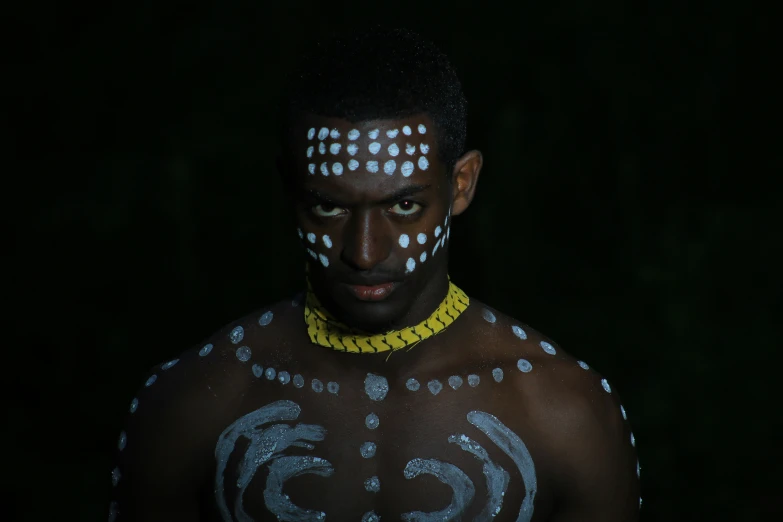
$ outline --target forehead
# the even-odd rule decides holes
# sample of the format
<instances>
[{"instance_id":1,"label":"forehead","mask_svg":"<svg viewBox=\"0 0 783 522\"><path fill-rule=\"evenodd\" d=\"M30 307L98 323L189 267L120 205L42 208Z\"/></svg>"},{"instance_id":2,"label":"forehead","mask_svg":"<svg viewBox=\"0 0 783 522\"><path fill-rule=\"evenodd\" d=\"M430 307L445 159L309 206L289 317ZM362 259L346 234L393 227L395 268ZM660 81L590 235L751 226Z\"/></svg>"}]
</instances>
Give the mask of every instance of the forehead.
<instances>
[{"instance_id":1,"label":"forehead","mask_svg":"<svg viewBox=\"0 0 783 522\"><path fill-rule=\"evenodd\" d=\"M438 159L435 130L431 120L425 113L403 118L352 122L337 118L329 118L306 115L299 118L291 128L291 150L294 159L293 166L298 183L306 188L338 190L349 193L375 193L380 194L414 184L439 184L445 180L444 167Z\"/></svg>"}]
</instances>

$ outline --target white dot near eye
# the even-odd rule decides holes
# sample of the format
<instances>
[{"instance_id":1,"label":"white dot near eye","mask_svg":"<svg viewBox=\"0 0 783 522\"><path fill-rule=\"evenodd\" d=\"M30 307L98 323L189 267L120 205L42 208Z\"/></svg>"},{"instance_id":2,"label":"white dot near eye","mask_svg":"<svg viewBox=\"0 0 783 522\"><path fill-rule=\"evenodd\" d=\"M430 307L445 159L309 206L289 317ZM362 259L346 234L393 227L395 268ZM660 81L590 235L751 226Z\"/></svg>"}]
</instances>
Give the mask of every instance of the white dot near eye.
<instances>
[{"instance_id":1,"label":"white dot near eye","mask_svg":"<svg viewBox=\"0 0 783 522\"><path fill-rule=\"evenodd\" d=\"M373 173L377 173L379 169L377 161L371 160L366 163L366 168L368 172Z\"/></svg>"},{"instance_id":2,"label":"white dot near eye","mask_svg":"<svg viewBox=\"0 0 783 522\"><path fill-rule=\"evenodd\" d=\"M404 248L407 248L409 244L409 236L406 234L402 234L399 238L398 243L399 241L400 246Z\"/></svg>"},{"instance_id":3,"label":"white dot near eye","mask_svg":"<svg viewBox=\"0 0 783 522\"><path fill-rule=\"evenodd\" d=\"M355 155L358 151L358 145L354 143L352 143L347 146L347 151L351 156Z\"/></svg>"},{"instance_id":4,"label":"white dot near eye","mask_svg":"<svg viewBox=\"0 0 783 522\"><path fill-rule=\"evenodd\" d=\"M333 139L337 139L341 136L340 135L339 131L335 128L330 131L330 137Z\"/></svg>"},{"instance_id":5,"label":"white dot near eye","mask_svg":"<svg viewBox=\"0 0 783 522\"><path fill-rule=\"evenodd\" d=\"M343 172L343 167L341 163L337 162L332 165L332 172L336 175L340 176Z\"/></svg>"},{"instance_id":6,"label":"white dot near eye","mask_svg":"<svg viewBox=\"0 0 783 522\"><path fill-rule=\"evenodd\" d=\"M352 129L348 134L347 136L349 140L354 141L360 137L360 132L356 129Z\"/></svg>"},{"instance_id":7,"label":"white dot near eye","mask_svg":"<svg viewBox=\"0 0 783 522\"><path fill-rule=\"evenodd\" d=\"M318 139L323 141L329 134L329 129L328 129L324 127L319 130L318 135Z\"/></svg>"},{"instance_id":8,"label":"white dot near eye","mask_svg":"<svg viewBox=\"0 0 783 522\"><path fill-rule=\"evenodd\" d=\"M327 248L331 248L333 244L332 243L331 239L328 235L324 235L322 238L324 244Z\"/></svg>"},{"instance_id":9,"label":"white dot near eye","mask_svg":"<svg viewBox=\"0 0 783 522\"><path fill-rule=\"evenodd\" d=\"M319 258L318 257L316 253L312 250L309 248L307 248L307 251L309 255L315 259Z\"/></svg>"},{"instance_id":10,"label":"white dot near eye","mask_svg":"<svg viewBox=\"0 0 783 522\"><path fill-rule=\"evenodd\" d=\"M425 244L427 240L427 238L426 234L422 233L419 233L417 236L417 242L421 245Z\"/></svg>"},{"instance_id":11,"label":"white dot near eye","mask_svg":"<svg viewBox=\"0 0 783 522\"><path fill-rule=\"evenodd\" d=\"M368 136L369 138L374 140L375 138L376 140L379 135L379 131L378 129L374 129L368 132Z\"/></svg>"},{"instance_id":12,"label":"white dot near eye","mask_svg":"<svg viewBox=\"0 0 783 522\"><path fill-rule=\"evenodd\" d=\"M440 235L442 231L441 227L439 226L437 226L434 232L435 239L436 237L437 239Z\"/></svg>"},{"instance_id":13,"label":"white dot near eye","mask_svg":"<svg viewBox=\"0 0 783 522\"><path fill-rule=\"evenodd\" d=\"M409 258L406 262L406 273L410 273L411 272L415 269L416 263L414 259L413 258Z\"/></svg>"},{"instance_id":14,"label":"white dot near eye","mask_svg":"<svg viewBox=\"0 0 783 522\"><path fill-rule=\"evenodd\" d=\"M423 143L421 144L420 144L419 148L422 154L426 154L428 153L430 148L429 145Z\"/></svg>"},{"instance_id":15,"label":"white dot near eye","mask_svg":"<svg viewBox=\"0 0 783 522\"><path fill-rule=\"evenodd\" d=\"M307 137L308 140L312 140L315 135L315 128L312 128L308 130Z\"/></svg>"},{"instance_id":16,"label":"white dot near eye","mask_svg":"<svg viewBox=\"0 0 783 522\"><path fill-rule=\"evenodd\" d=\"M326 256L322 254L318 254L319 259L321 263L324 267L328 267L329 266L329 262L327 257Z\"/></svg>"},{"instance_id":17,"label":"white dot near eye","mask_svg":"<svg viewBox=\"0 0 783 522\"><path fill-rule=\"evenodd\" d=\"M354 159L352 159L348 162L348 166L349 170L353 171L357 169L359 166L359 162Z\"/></svg>"},{"instance_id":18,"label":"white dot near eye","mask_svg":"<svg viewBox=\"0 0 783 522\"><path fill-rule=\"evenodd\" d=\"M308 169L311 175L315 173L315 169L316 165L311 163L311 164L308 165Z\"/></svg>"},{"instance_id":19,"label":"white dot near eye","mask_svg":"<svg viewBox=\"0 0 783 522\"><path fill-rule=\"evenodd\" d=\"M325 154L326 150L326 147L324 143L322 141L319 145L318 149L320 154Z\"/></svg>"},{"instance_id":20,"label":"white dot near eye","mask_svg":"<svg viewBox=\"0 0 783 522\"><path fill-rule=\"evenodd\" d=\"M421 170L427 170L429 163L426 157L425 156L421 156L418 161L418 165Z\"/></svg>"},{"instance_id":21,"label":"white dot near eye","mask_svg":"<svg viewBox=\"0 0 783 522\"><path fill-rule=\"evenodd\" d=\"M419 124L418 127L418 132L421 134L425 134L427 130L425 126L423 124Z\"/></svg>"},{"instance_id":22,"label":"white dot near eye","mask_svg":"<svg viewBox=\"0 0 783 522\"><path fill-rule=\"evenodd\" d=\"M402 173L404 177L408 177L413 173L414 169L414 164L409 161L405 161L401 167L401 173Z\"/></svg>"},{"instance_id":23,"label":"white dot near eye","mask_svg":"<svg viewBox=\"0 0 783 522\"><path fill-rule=\"evenodd\" d=\"M396 162L393 160L388 160L384 165L384 172L389 175L392 175L396 169Z\"/></svg>"},{"instance_id":24,"label":"white dot near eye","mask_svg":"<svg viewBox=\"0 0 783 522\"><path fill-rule=\"evenodd\" d=\"M309 146L307 149L307 157L310 158L312 157L314 151L314 147L313 146Z\"/></svg>"},{"instance_id":25,"label":"white dot near eye","mask_svg":"<svg viewBox=\"0 0 783 522\"><path fill-rule=\"evenodd\" d=\"M406 153L409 155L414 155L416 150L416 146L411 144L406 144Z\"/></svg>"},{"instance_id":26,"label":"white dot near eye","mask_svg":"<svg viewBox=\"0 0 783 522\"><path fill-rule=\"evenodd\" d=\"M313 233L308 233L307 236L308 241L313 244L316 242L316 235Z\"/></svg>"},{"instance_id":27,"label":"white dot near eye","mask_svg":"<svg viewBox=\"0 0 783 522\"><path fill-rule=\"evenodd\" d=\"M341 148L341 144L339 143L332 143L330 146L329 151L330 149L331 154L335 155L338 154Z\"/></svg>"},{"instance_id":28,"label":"white dot near eye","mask_svg":"<svg viewBox=\"0 0 783 522\"><path fill-rule=\"evenodd\" d=\"M407 135L405 136L410 136L412 132L410 126L406 125L405 125L402 130L403 134ZM313 130L314 132L314 129Z\"/></svg>"},{"instance_id":29,"label":"white dot near eye","mask_svg":"<svg viewBox=\"0 0 783 522\"><path fill-rule=\"evenodd\" d=\"M301 228L297 228L297 232L300 238L300 239L304 237Z\"/></svg>"},{"instance_id":30,"label":"white dot near eye","mask_svg":"<svg viewBox=\"0 0 783 522\"><path fill-rule=\"evenodd\" d=\"M369 151L373 154L377 154L382 146L377 142L374 142L369 145Z\"/></svg>"},{"instance_id":31,"label":"white dot near eye","mask_svg":"<svg viewBox=\"0 0 783 522\"><path fill-rule=\"evenodd\" d=\"M399 153L399 148L395 143L391 143L393 144L389 145L388 150L389 154L393 157L396 157Z\"/></svg>"},{"instance_id":32,"label":"white dot near eye","mask_svg":"<svg viewBox=\"0 0 783 522\"><path fill-rule=\"evenodd\" d=\"M391 138L395 138L398 134L399 133L398 129L394 129L392 130L388 130L386 133L387 137Z\"/></svg>"},{"instance_id":33,"label":"white dot near eye","mask_svg":"<svg viewBox=\"0 0 783 522\"><path fill-rule=\"evenodd\" d=\"M427 257L427 252L425 251L421 253L420 258L420 262L423 263L426 261Z\"/></svg>"},{"instance_id":34,"label":"white dot near eye","mask_svg":"<svg viewBox=\"0 0 783 522\"><path fill-rule=\"evenodd\" d=\"M329 172L328 167L326 162L325 162L320 165L320 169L321 173L325 176L329 176Z\"/></svg>"}]
</instances>

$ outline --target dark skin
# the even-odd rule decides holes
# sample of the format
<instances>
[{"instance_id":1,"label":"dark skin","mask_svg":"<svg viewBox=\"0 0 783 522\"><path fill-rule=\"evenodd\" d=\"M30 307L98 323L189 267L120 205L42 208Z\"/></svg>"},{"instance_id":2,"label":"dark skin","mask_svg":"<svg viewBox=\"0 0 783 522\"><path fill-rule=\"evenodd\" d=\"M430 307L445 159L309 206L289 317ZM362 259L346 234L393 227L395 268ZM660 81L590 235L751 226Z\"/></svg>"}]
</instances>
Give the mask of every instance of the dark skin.
<instances>
[{"instance_id":1,"label":"dark skin","mask_svg":"<svg viewBox=\"0 0 783 522\"><path fill-rule=\"evenodd\" d=\"M510 480L497 521L516 521L526 489L519 470L512 460L465 419L467 413L478 409L496 416L523 441L534 462L537 484L532 521L621 521L638 520L638 483L635 452L630 443L630 427L622 418L616 389L607 394L594 370L584 370L556 344L526 325L494 310L494 324L484 318L485 305L471 298L469 308L446 330L409 350L376 354L343 354L311 343L304 327L302 304L289 299L250 314L211 336L212 353L199 356L200 346L181 355L176 366L153 370L159 379L138 391L138 409L127 417L127 445L117 456L122 476L115 492L120 520L169 521L221 520L215 495L216 445L222 431L236 420L275 401L289 400L302 407L296 423L323 426L327 435L314 449L292 448L285 454L317 456L330 462L335 472L329 478L307 474L286 481L284 491L298 507L325 512L328 520L359 520L371 510L386 520L400 520L401 513L440 511L451 502L452 490L429 474L406 480L401 470L414 458L436 459L458 466L475 485L475 497L461 517L472 521L486 503L487 491L480 461L447 440L450 435L464 434L481 443L492 460L508 472ZM472 150L457 161L448 180L444 165L437 157L433 126L425 114L395 121L354 123L304 115L294 126L291 144L293 162L281 162L299 228L332 239L332 248L303 241L328 256L328 268L308 255L313 288L329 310L350 325L370 332L413 325L428 317L447 292L447 249L432 255L433 238L426 243L430 256L406 275L405 260L425 248L414 241L405 249L398 244L400 234L432 233L450 211L453 217L462 213L473 199L482 161L480 153ZM307 174L306 131L311 128L366 129L414 127L423 121L428 128L430 166L406 178L400 174L368 173L362 169L329 176ZM355 302L339 292L339 283L397 277L401 282L389 303ZM266 472L262 466L242 497L244 511L255 521L277 520L265 505ZM224 497L231 513L235 513L237 469L248 443L240 440L226 468ZM306 382L302 389L252 374L251 364L303 375ZM369 401L363 384L369 372L387 378L390 391L383 401ZM450 375L480 375L481 384L453 389L446 384ZM312 378L339 383L339 393L315 392L309 386ZM358 447L370 440L379 448L374 458L361 458ZM380 479L380 492L366 492L362 482L373 475ZM238 324L246 331L239 345L231 343L228 333ZM240 344L252 348L252 359L242 363L235 355ZM426 188L392 201L389 196L413 185ZM370 431L364 424L368 413L377 413L381 425ZM435 396L425 386L431 379L443 382L444 388ZM257 319L268 310L275 315L270 325L260 326ZM411 377L423 384L418 392L407 391L405 383ZM525 374L516 368L520 357L530 362L533 369ZM558 349L555 355L544 352L538 343L547 340ZM511 329L515 324L524 328L528 339L519 339ZM504 369L504 379L497 383L490 372L497 367Z\"/></svg>"}]
</instances>

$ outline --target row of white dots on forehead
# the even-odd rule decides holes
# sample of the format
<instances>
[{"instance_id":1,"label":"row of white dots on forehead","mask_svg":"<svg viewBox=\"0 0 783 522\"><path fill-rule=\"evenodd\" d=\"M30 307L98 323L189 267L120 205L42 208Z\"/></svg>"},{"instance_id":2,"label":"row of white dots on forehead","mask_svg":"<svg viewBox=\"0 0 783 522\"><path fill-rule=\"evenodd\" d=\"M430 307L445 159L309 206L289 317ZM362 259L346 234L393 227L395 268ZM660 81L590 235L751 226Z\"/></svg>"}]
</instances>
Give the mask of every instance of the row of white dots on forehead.
<instances>
[{"instance_id":1,"label":"row of white dots on forehead","mask_svg":"<svg viewBox=\"0 0 783 522\"><path fill-rule=\"evenodd\" d=\"M400 148L395 142L387 146L387 151L390 156L395 157L400 154ZM373 142L368 145L368 150L371 154L375 155L379 153L382 147L380 143ZM333 155L339 154L342 149L342 144L338 143L333 143L329 145L329 152ZM355 156L359 151L359 145L351 143L345 149L351 156ZM406 143L405 148L405 153L410 156L416 155L416 145ZM428 154L430 147L427 143L419 143L419 151L424 155ZM325 155L327 150L325 143L321 142L318 147L318 154ZM315 146L309 146L306 151L307 158L312 158L315 151ZM355 168L350 169L355 171Z\"/></svg>"},{"instance_id":2,"label":"row of white dots on forehead","mask_svg":"<svg viewBox=\"0 0 783 522\"><path fill-rule=\"evenodd\" d=\"M329 137L336 139L340 138L341 134L335 127L330 131L327 127L322 127L317 133L318 140L322 141ZM358 129L353 129L347 133L348 140L355 141L362 135ZM368 131L367 135L371 139L377 139L380 134L379 128ZM399 133L399 129L392 129L385 131L388 138L396 138ZM402 133L407 136L413 135L413 132L410 126L406 125L402 127ZM313 140L316 135L316 128L310 128L307 133L308 140ZM427 130L425 125L419 123L417 130L419 134L426 134Z\"/></svg>"},{"instance_id":3,"label":"row of white dots on forehead","mask_svg":"<svg viewBox=\"0 0 783 522\"><path fill-rule=\"evenodd\" d=\"M323 176L329 176L331 173L337 176L342 175L345 171L341 162L333 162L330 167L329 162L322 162L319 167L314 163L308 164L308 173L315 174L317 168ZM414 173L415 169L414 163L410 161L405 161L400 167L400 171L404 177L409 177ZM397 162L394 160L389 160L383 163L383 170L386 175L393 175L397 170ZM378 161L370 160L365 163L366 171L373 174L379 172L381 167ZM429 163L426 157L421 156L417 162L420 170L424 171L428 169ZM360 167L360 163L353 159L348 162L348 170L355 171Z\"/></svg>"}]
</instances>

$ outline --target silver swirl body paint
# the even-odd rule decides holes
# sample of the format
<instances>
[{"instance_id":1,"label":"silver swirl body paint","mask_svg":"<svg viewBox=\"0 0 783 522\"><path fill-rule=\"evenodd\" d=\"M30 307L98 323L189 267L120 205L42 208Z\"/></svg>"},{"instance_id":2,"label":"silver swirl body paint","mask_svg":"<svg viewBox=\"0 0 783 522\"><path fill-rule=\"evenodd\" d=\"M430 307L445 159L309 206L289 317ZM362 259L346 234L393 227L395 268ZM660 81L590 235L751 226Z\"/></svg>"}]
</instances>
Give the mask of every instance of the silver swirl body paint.
<instances>
[{"instance_id":1,"label":"silver swirl body paint","mask_svg":"<svg viewBox=\"0 0 783 522\"><path fill-rule=\"evenodd\" d=\"M408 462L404 470L404 477L410 480L422 474L430 474L446 485L452 488L452 498L450 504L440 511L427 513L418 511L401 514L401 519L405 521L428 522L458 520L472 501L475 495L475 488L469 477L455 465L433 459L420 459L416 458Z\"/></svg>"},{"instance_id":2,"label":"silver swirl body paint","mask_svg":"<svg viewBox=\"0 0 783 522\"><path fill-rule=\"evenodd\" d=\"M511 430L491 414L479 411L472 411L466 415L469 422L488 436L504 453L510 457L517 466L522 477L525 490L525 495L516 522L531 522L534 510L534 501L537 490L537 479L532 458L523 441Z\"/></svg>"},{"instance_id":3,"label":"silver swirl body paint","mask_svg":"<svg viewBox=\"0 0 783 522\"><path fill-rule=\"evenodd\" d=\"M384 377L376 374L368 373L364 382L365 392L370 399L374 401L382 401L386 396L389 390L388 380Z\"/></svg>"},{"instance_id":4,"label":"silver swirl body paint","mask_svg":"<svg viewBox=\"0 0 783 522\"><path fill-rule=\"evenodd\" d=\"M509 474L501 467L493 462L484 448L476 442L465 435L453 435L448 438L448 442L457 444L464 450L474 455L483 465L483 474L485 474L488 497L487 502L481 512L475 518L476 521L485 521L495 517L501 511L504 496L508 486L510 478Z\"/></svg>"},{"instance_id":5,"label":"silver swirl body paint","mask_svg":"<svg viewBox=\"0 0 783 522\"><path fill-rule=\"evenodd\" d=\"M283 492L284 483L290 478L305 474L314 474L325 477L330 476L335 472L328 461L316 457L306 456L282 456L270 463L268 467L269 471L264 492L265 505L281 522L318 522L325 519L325 512L304 509L297 506Z\"/></svg>"}]
</instances>

